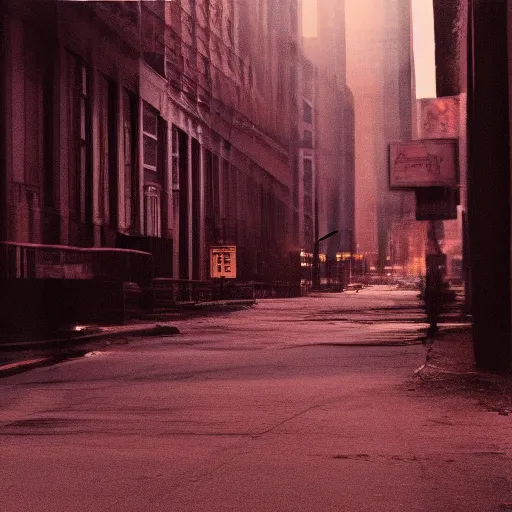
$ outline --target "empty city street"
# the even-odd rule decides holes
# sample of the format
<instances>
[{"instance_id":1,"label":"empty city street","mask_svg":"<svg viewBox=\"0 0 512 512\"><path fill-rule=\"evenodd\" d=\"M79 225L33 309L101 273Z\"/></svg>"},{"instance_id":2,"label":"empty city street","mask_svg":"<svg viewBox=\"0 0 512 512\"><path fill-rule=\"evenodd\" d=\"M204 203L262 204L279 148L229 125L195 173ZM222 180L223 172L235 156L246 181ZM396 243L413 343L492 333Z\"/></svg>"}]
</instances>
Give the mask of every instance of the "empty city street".
<instances>
[{"instance_id":1,"label":"empty city street","mask_svg":"<svg viewBox=\"0 0 512 512\"><path fill-rule=\"evenodd\" d=\"M382 512L498 512L511 500L511 418L484 410L476 401L451 394L434 394L425 389L413 371L425 363L428 345L421 344L422 314L416 292L371 286L356 293L319 294L301 298L260 300L253 308L174 322L182 334L163 337L132 338L94 345L87 356L2 379L0 406L2 477L0 481L0 510L27 512L147 512L245 511L271 512Z\"/></svg>"},{"instance_id":2,"label":"empty city street","mask_svg":"<svg viewBox=\"0 0 512 512\"><path fill-rule=\"evenodd\" d=\"M0 512L512 512L512 0L0 0Z\"/></svg>"}]
</instances>

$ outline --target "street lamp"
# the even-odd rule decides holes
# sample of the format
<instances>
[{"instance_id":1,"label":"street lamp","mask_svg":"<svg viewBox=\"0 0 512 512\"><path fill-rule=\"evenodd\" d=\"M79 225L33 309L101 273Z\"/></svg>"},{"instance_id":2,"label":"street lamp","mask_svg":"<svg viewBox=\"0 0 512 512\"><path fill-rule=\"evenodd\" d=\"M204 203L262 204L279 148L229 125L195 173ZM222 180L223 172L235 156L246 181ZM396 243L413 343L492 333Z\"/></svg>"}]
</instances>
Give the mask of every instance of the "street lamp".
<instances>
[{"instance_id":1,"label":"street lamp","mask_svg":"<svg viewBox=\"0 0 512 512\"><path fill-rule=\"evenodd\" d=\"M334 230L321 237L314 242L313 255L313 264L312 287L313 290L318 290L320 287L320 270L319 247L319 243L324 240L338 233L338 230Z\"/></svg>"}]
</instances>

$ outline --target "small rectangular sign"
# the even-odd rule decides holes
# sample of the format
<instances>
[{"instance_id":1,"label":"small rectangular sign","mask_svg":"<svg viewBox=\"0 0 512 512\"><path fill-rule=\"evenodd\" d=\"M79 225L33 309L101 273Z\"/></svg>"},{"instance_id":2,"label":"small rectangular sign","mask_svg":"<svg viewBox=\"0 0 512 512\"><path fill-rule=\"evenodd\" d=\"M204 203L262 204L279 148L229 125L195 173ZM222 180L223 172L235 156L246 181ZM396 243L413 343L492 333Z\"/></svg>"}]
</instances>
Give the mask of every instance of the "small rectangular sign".
<instances>
[{"instance_id":1,"label":"small rectangular sign","mask_svg":"<svg viewBox=\"0 0 512 512\"><path fill-rule=\"evenodd\" d=\"M460 194L458 189L447 188L443 187L429 187L427 188L419 188L415 190L416 200L416 220L452 220L457 218L457 206L460 202Z\"/></svg>"},{"instance_id":2,"label":"small rectangular sign","mask_svg":"<svg viewBox=\"0 0 512 512\"><path fill-rule=\"evenodd\" d=\"M212 246L210 249L210 278L236 278L236 246Z\"/></svg>"},{"instance_id":3,"label":"small rectangular sign","mask_svg":"<svg viewBox=\"0 0 512 512\"><path fill-rule=\"evenodd\" d=\"M392 142L389 146L389 170L390 188L445 187L456 187L458 183L459 172L458 167L458 139L424 139L424 140Z\"/></svg>"}]
</instances>

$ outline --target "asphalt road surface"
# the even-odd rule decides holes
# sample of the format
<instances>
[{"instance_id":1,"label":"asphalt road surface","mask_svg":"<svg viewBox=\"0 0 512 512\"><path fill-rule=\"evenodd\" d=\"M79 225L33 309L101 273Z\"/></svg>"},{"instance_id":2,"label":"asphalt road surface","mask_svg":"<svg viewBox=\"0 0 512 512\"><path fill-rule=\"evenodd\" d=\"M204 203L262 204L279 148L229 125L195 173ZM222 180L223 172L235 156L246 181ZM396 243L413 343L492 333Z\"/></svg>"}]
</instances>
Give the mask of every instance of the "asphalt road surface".
<instances>
[{"instance_id":1,"label":"asphalt road surface","mask_svg":"<svg viewBox=\"0 0 512 512\"><path fill-rule=\"evenodd\" d=\"M428 394L415 379L413 371L425 362L426 347L419 341L422 318L415 292L398 292L380 287L353 293L322 295L298 299L261 301L252 309L179 322L181 335L132 339L106 347L94 346L88 356L2 379L0 403L0 510L8 512L72 512L76 511L155 512L264 512L388 512L494 512L506 510L511 501L511 418L487 412L470 400L456 396Z\"/></svg>"}]
</instances>

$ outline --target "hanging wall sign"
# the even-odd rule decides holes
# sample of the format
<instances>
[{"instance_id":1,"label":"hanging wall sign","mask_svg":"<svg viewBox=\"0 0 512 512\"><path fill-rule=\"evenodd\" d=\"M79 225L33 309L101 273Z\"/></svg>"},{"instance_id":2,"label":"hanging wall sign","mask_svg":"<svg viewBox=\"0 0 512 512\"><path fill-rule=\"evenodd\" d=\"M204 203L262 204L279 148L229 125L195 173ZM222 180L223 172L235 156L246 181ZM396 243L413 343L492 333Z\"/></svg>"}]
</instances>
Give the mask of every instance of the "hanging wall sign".
<instances>
[{"instance_id":1,"label":"hanging wall sign","mask_svg":"<svg viewBox=\"0 0 512 512\"><path fill-rule=\"evenodd\" d=\"M407 189L421 187L457 187L459 175L458 158L458 139L422 139L424 140L392 142L389 146L389 177L391 189Z\"/></svg>"},{"instance_id":2,"label":"hanging wall sign","mask_svg":"<svg viewBox=\"0 0 512 512\"><path fill-rule=\"evenodd\" d=\"M426 188L418 188L415 190L416 200L416 220L452 220L457 218L457 206L460 202L460 194L458 189L454 189L442 187L428 187Z\"/></svg>"}]
</instances>

